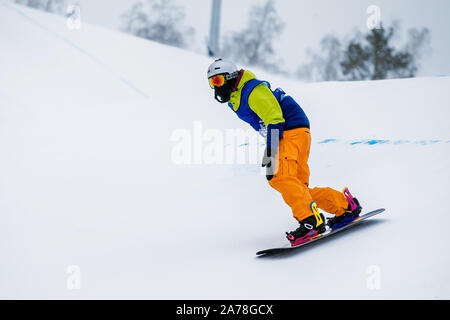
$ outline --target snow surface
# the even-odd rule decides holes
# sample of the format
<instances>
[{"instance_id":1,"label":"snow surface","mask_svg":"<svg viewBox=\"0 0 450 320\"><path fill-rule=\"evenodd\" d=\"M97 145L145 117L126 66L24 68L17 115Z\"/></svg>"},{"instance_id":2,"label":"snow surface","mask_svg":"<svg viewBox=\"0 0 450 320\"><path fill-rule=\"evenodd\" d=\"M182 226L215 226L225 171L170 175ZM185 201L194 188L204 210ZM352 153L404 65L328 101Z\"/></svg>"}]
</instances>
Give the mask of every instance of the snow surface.
<instances>
[{"instance_id":1,"label":"snow surface","mask_svg":"<svg viewBox=\"0 0 450 320\"><path fill-rule=\"evenodd\" d=\"M313 139L310 161L312 186L328 186L338 189L348 186L366 210L384 207L386 212L363 225L290 254L268 258L256 258L256 251L284 243L284 232L298 227L280 195L268 185L257 164L233 165L180 165L173 162L173 131L184 129L192 133L196 123L219 130L247 128L227 107L216 103L205 79L209 58L86 24L79 30L69 30L63 18L0 1L0 258L0 298L123 299L450 299L449 210L447 206L450 186L449 156L450 152L450 77L365 82L306 84L253 70L260 77L282 88L301 103L311 120ZM68 283L72 278L70 266L79 267L81 288L73 290ZM242 144L236 148L250 148L250 144Z\"/></svg>"}]
</instances>

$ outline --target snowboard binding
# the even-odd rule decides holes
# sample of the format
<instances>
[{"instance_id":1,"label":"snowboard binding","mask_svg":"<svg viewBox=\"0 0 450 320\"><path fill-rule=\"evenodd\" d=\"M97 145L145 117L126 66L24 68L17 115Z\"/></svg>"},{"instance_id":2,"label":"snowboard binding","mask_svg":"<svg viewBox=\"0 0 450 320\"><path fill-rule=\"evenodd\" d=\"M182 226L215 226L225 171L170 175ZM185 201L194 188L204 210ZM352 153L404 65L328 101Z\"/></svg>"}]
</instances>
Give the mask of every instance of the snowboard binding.
<instances>
[{"instance_id":1,"label":"snowboard binding","mask_svg":"<svg viewBox=\"0 0 450 320\"><path fill-rule=\"evenodd\" d=\"M286 232L286 236L289 241L293 247L307 242L313 239L318 237L326 231L326 225L324 221L325 220L323 214L319 213L316 202L311 202L311 209L314 214L309 217L300 221L299 220L300 226L294 231L290 232Z\"/></svg>"},{"instance_id":2,"label":"snowboard binding","mask_svg":"<svg viewBox=\"0 0 450 320\"><path fill-rule=\"evenodd\" d=\"M343 193L348 202L348 206L344 214L334 217L327 219L327 224L332 230L336 230L343 227L349 223L354 221L358 219L362 209L358 200L352 196L348 188L347 187L343 189Z\"/></svg>"}]
</instances>

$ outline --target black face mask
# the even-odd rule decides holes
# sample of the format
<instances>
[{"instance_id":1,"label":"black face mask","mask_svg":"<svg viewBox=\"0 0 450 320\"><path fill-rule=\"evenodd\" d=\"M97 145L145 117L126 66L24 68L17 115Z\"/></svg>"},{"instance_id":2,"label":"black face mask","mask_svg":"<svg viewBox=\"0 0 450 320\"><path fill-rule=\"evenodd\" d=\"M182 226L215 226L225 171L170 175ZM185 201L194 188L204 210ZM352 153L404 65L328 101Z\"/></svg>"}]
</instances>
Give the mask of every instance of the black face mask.
<instances>
[{"instance_id":1,"label":"black face mask","mask_svg":"<svg viewBox=\"0 0 450 320\"><path fill-rule=\"evenodd\" d=\"M230 100L231 94L235 86L236 82L237 79L229 79L223 86L214 88L215 94L215 98L218 102L222 103L226 103Z\"/></svg>"}]
</instances>

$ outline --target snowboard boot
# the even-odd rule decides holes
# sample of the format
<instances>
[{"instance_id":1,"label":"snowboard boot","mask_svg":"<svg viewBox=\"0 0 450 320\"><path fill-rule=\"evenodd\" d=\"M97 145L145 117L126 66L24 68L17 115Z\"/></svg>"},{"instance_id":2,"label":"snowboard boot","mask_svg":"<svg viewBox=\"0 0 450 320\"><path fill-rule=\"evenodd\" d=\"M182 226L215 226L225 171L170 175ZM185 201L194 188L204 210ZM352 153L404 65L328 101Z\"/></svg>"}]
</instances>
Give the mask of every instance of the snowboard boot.
<instances>
[{"instance_id":1,"label":"snowboard boot","mask_svg":"<svg viewBox=\"0 0 450 320\"><path fill-rule=\"evenodd\" d=\"M358 200L351 195L346 187L343 192L349 204L344 214L330 218L327 218L327 224L332 230L336 230L343 227L353 221L358 219L362 209Z\"/></svg>"},{"instance_id":2,"label":"snowboard boot","mask_svg":"<svg viewBox=\"0 0 450 320\"><path fill-rule=\"evenodd\" d=\"M323 214L319 213L317 206L315 202L310 205L313 212L311 216L299 221L300 226L294 231L290 232L286 232L286 236L289 241L293 247L309 241L319 236L326 231L326 227L325 220Z\"/></svg>"}]
</instances>

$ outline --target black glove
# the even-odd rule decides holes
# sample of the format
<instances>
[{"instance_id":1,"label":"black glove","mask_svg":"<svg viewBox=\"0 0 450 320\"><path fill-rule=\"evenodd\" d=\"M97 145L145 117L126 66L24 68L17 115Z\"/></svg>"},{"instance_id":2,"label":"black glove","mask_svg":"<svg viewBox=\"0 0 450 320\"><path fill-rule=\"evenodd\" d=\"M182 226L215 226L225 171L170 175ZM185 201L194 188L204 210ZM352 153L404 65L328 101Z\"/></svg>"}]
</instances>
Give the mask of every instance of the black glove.
<instances>
[{"instance_id":1,"label":"black glove","mask_svg":"<svg viewBox=\"0 0 450 320\"><path fill-rule=\"evenodd\" d=\"M262 167L266 167L266 177L268 181L272 180L273 176L274 176L275 166L275 159L276 151L266 148L264 154L262 161Z\"/></svg>"}]
</instances>

